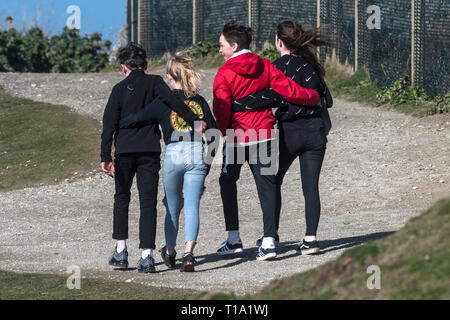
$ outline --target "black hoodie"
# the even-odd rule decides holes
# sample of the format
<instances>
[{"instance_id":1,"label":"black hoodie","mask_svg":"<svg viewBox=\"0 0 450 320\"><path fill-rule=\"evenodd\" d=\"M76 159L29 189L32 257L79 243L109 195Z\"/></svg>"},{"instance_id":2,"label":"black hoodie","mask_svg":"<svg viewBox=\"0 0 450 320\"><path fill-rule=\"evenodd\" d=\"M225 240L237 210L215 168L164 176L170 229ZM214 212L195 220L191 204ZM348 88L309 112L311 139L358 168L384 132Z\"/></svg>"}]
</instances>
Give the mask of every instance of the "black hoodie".
<instances>
[{"instance_id":1,"label":"black hoodie","mask_svg":"<svg viewBox=\"0 0 450 320\"><path fill-rule=\"evenodd\" d=\"M128 130L119 130L119 121L128 115L136 112L141 109L144 105L156 100L165 102L186 120L190 123L199 118L180 100L174 97L170 89L160 76L147 74L141 69L135 69L126 78L113 87L112 91L103 115L103 129L101 137L101 162L112 162L111 151L112 143L114 137L115 154L138 152L161 152L160 141L161 135L158 126L150 125L145 127Z\"/></svg>"}]
</instances>

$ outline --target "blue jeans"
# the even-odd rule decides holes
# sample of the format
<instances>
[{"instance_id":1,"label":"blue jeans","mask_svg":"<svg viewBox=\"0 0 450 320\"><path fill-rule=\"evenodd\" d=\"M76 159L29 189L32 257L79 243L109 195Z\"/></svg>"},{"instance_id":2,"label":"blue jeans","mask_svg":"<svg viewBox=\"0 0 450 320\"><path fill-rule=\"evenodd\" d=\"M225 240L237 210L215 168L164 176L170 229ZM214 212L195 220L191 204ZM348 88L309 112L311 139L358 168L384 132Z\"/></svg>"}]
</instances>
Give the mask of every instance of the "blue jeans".
<instances>
[{"instance_id":1,"label":"blue jeans","mask_svg":"<svg viewBox=\"0 0 450 320\"><path fill-rule=\"evenodd\" d=\"M200 199L204 189L204 183L207 170L207 166L204 161L204 152L202 142L196 141L192 142L179 142L168 144L165 153L163 169L163 182L165 193L165 197L163 201L166 207L165 232L166 245L170 247L175 247L179 223L179 216L182 208L184 207L185 219L185 242L192 241L196 243L199 229L199 211ZM184 186L184 200L183 197L183 184Z\"/></svg>"}]
</instances>

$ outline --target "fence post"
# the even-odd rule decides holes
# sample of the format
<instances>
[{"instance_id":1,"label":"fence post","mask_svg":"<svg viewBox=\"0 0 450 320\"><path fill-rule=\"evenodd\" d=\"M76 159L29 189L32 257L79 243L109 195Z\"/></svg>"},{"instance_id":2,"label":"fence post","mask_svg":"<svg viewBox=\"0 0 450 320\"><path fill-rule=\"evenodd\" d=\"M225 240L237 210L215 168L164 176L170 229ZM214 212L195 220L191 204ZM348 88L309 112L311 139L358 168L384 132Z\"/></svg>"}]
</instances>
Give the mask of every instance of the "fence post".
<instances>
[{"instance_id":1,"label":"fence post","mask_svg":"<svg viewBox=\"0 0 450 320\"><path fill-rule=\"evenodd\" d=\"M142 7L141 0L138 0L138 4L137 6L138 10L137 28L137 40L138 44L142 44L141 40L142 40L141 28L142 20Z\"/></svg>"},{"instance_id":2,"label":"fence post","mask_svg":"<svg viewBox=\"0 0 450 320\"><path fill-rule=\"evenodd\" d=\"M130 0L130 41L135 41L134 22L135 24L134 7L134 0Z\"/></svg>"},{"instance_id":3,"label":"fence post","mask_svg":"<svg viewBox=\"0 0 450 320\"><path fill-rule=\"evenodd\" d=\"M330 1L328 0L318 0L319 8L320 12L317 13L320 15L319 20L321 25L325 25L327 26L326 30L328 35L332 41L334 41L333 40L330 28L330 16ZM320 57L320 60L325 61L327 57L327 56L331 56L332 49L329 47L322 47L319 53Z\"/></svg>"},{"instance_id":4,"label":"fence post","mask_svg":"<svg viewBox=\"0 0 450 320\"><path fill-rule=\"evenodd\" d=\"M200 41L204 41L203 28L204 21L203 14L203 4L204 6L203 0L193 0L193 12L192 16L193 22L192 39L192 43L194 44Z\"/></svg>"},{"instance_id":5,"label":"fence post","mask_svg":"<svg viewBox=\"0 0 450 320\"><path fill-rule=\"evenodd\" d=\"M259 43L260 39L258 29L257 31L258 25L258 18L259 16L257 11L258 9L258 5L257 0L248 0L248 27L252 28L254 32L254 36L253 45L255 46L259 46Z\"/></svg>"},{"instance_id":6,"label":"fence post","mask_svg":"<svg viewBox=\"0 0 450 320\"><path fill-rule=\"evenodd\" d=\"M414 88L414 86L422 86L423 82L423 16L423 0L412 0L411 7L412 12L411 15L411 84Z\"/></svg>"},{"instance_id":7,"label":"fence post","mask_svg":"<svg viewBox=\"0 0 450 320\"><path fill-rule=\"evenodd\" d=\"M358 39L359 41L359 13L358 9L359 5L358 0L355 0L354 2L355 22L354 20L355 26L355 32L354 37L355 35L354 44L355 48L354 49L354 71L357 71L359 67L358 66L359 62L358 58L359 50Z\"/></svg>"},{"instance_id":8,"label":"fence post","mask_svg":"<svg viewBox=\"0 0 450 320\"><path fill-rule=\"evenodd\" d=\"M316 3L316 27L319 28L321 24L320 15L321 17L321 0L317 0ZM320 46L318 46L317 49L317 56L320 61Z\"/></svg>"},{"instance_id":9,"label":"fence post","mask_svg":"<svg viewBox=\"0 0 450 320\"><path fill-rule=\"evenodd\" d=\"M366 34L365 12L366 8L366 0L355 0L355 71L364 67L367 67L367 52L366 47L367 43Z\"/></svg>"},{"instance_id":10,"label":"fence post","mask_svg":"<svg viewBox=\"0 0 450 320\"><path fill-rule=\"evenodd\" d=\"M197 0L193 0L192 17L192 44L196 44L197 42L197 22L198 24L197 15Z\"/></svg>"}]
</instances>

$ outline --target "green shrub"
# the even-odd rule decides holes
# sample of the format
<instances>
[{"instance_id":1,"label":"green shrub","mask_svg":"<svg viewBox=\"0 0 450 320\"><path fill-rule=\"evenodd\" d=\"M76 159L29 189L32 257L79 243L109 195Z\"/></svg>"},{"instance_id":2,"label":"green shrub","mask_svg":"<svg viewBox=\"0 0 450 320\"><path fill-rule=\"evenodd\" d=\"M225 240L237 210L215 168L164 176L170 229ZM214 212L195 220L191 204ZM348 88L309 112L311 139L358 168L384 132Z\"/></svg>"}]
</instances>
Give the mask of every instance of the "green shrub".
<instances>
[{"instance_id":1,"label":"green shrub","mask_svg":"<svg viewBox=\"0 0 450 320\"><path fill-rule=\"evenodd\" d=\"M333 95L356 101L378 107L382 105L393 108L400 112L417 116L433 115L433 114L450 112L450 92L443 96L429 97L423 88L411 86L410 79L407 74L398 80L390 87L380 87L377 80L371 81L367 71L361 68L351 75L342 65L326 61L325 65L326 73L326 81Z\"/></svg>"},{"instance_id":2,"label":"green shrub","mask_svg":"<svg viewBox=\"0 0 450 320\"><path fill-rule=\"evenodd\" d=\"M262 57L263 58L268 59L273 62L281 57L280 53L278 52L274 44L269 47L259 52L258 55Z\"/></svg>"},{"instance_id":3,"label":"green shrub","mask_svg":"<svg viewBox=\"0 0 450 320\"><path fill-rule=\"evenodd\" d=\"M418 101L423 102L429 100L423 88L415 87L410 86L409 76L405 76L400 79L396 81L392 87L384 88L380 88L380 89L376 96L379 104L383 104L388 103L395 107L401 104L412 101Z\"/></svg>"},{"instance_id":4,"label":"green shrub","mask_svg":"<svg viewBox=\"0 0 450 320\"><path fill-rule=\"evenodd\" d=\"M431 114L440 113L446 113L450 112L450 93L448 93L444 96L438 96L434 98L435 106L434 110L430 111Z\"/></svg>"},{"instance_id":5,"label":"green shrub","mask_svg":"<svg viewBox=\"0 0 450 320\"><path fill-rule=\"evenodd\" d=\"M111 45L111 41L102 41L102 34L96 33L81 37L79 31L75 29L70 30L66 26L61 33L50 38L44 35L40 28L34 27L22 33L13 28L5 30L0 30L0 72L93 72L97 72L106 66L109 58L108 54Z\"/></svg>"},{"instance_id":6,"label":"green shrub","mask_svg":"<svg viewBox=\"0 0 450 320\"><path fill-rule=\"evenodd\" d=\"M206 41L200 41L194 45L189 48L186 53L188 55L194 59L204 58L210 55L216 55L219 51L220 47L218 43L214 43Z\"/></svg>"},{"instance_id":7,"label":"green shrub","mask_svg":"<svg viewBox=\"0 0 450 320\"><path fill-rule=\"evenodd\" d=\"M108 62L108 51L110 50L111 42L109 41L101 42L101 34L95 33L84 37L80 37L79 31L75 29L69 29L65 27L60 35L55 35L50 40L51 53L50 51L52 70L54 72L97 72L104 68Z\"/></svg>"},{"instance_id":8,"label":"green shrub","mask_svg":"<svg viewBox=\"0 0 450 320\"><path fill-rule=\"evenodd\" d=\"M0 32L0 71L5 71L9 72L14 71L27 71L27 67L28 65L25 52L23 49L23 35L19 32L13 28Z\"/></svg>"}]
</instances>

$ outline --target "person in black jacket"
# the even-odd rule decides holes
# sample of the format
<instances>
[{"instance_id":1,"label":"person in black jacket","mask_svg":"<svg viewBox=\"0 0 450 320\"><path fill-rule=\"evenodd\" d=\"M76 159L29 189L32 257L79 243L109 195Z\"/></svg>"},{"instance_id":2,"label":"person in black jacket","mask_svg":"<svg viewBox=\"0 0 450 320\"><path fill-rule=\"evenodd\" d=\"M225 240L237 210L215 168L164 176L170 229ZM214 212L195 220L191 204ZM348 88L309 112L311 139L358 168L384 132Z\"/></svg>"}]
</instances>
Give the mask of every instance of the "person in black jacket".
<instances>
[{"instance_id":1,"label":"person in black jacket","mask_svg":"<svg viewBox=\"0 0 450 320\"><path fill-rule=\"evenodd\" d=\"M233 112L256 110L262 108L278 108L275 115L278 121L279 137L279 167L277 175L277 194L276 227L278 231L281 207L281 187L285 174L295 159L299 159L300 163L302 187L305 200L306 234L298 249L301 254L317 254L320 250L316 237L320 213L319 178L327 142L327 134L331 128L331 124L328 109L333 103L331 95L323 79L325 72L312 49L314 47L329 44L326 40L321 39L319 29L305 31L302 26L292 21L283 21L277 26L276 47L282 56L272 63L303 87L309 89L315 89L321 97L321 102L319 106L310 107L292 104L286 101L277 93L269 87L257 93L234 101ZM275 242L279 242L278 234ZM262 241L258 239L257 246Z\"/></svg>"},{"instance_id":2,"label":"person in black jacket","mask_svg":"<svg viewBox=\"0 0 450 320\"><path fill-rule=\"evenodd\" d=\"M128 267L128 254L125 241L128 237L128 210L130 199L130 191L134 177L136 173L140 204L139 236L140 242L139 246L143 251L138 264L138 272L155 272L152 249L155 249L157 188L159 179L160 159L160 132L157 126L153 125L129 130L119 130L119 123L120 119L141 109L144 105L156 100L166 103L191 124L198 118L183 102L175 97L160 76L148 75L143 71L147 68L146 53L142 46L130 43L118 51L118 57L124 74L126 78L113 87L103 115L103 130L101 136L101 169L107 174L115 178L115 188L113 216L113 239L117 240L116 249L108 261L111 266ZM113 140L115 149L115 157L113 165L111 154Z\"/></svg>"},{"instance_id":3,"label":"person in black jacket","mask_svg":"<svg viewBox=\"0 0 450 320\"><path fill-rule=\"evenodd\" d=\"M200 199L203 192L205 178L209 171L212 158L205 161L202 135L197 134L188 123L161 101L156 100L137 112L126 117L120 121L120 128L126 130L151 124L159 123L162 129L166 147L163 170L163 181L165 193L164 203L166 207L165 232L166 245L161 249L161 255L166 265L170 268L175 268L175 249L179 223L179 215L184 206L185 220L185 245L181 271L194 271L195 260L193 250L197 242L199 226L199 211ZM205 99L199 95L197 81L200 75L195 71L191 57L177 55L168 61L166 70L169 83L175 95L189 106L199 118L206 121L207 129L217 129L216 122ZM208 142L208 152L213 158L215 154L213 143L218 143L219 131Z\"/></svg>"}]
</instances>

